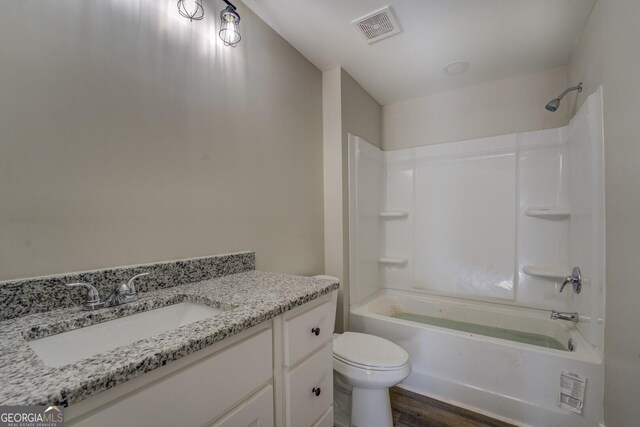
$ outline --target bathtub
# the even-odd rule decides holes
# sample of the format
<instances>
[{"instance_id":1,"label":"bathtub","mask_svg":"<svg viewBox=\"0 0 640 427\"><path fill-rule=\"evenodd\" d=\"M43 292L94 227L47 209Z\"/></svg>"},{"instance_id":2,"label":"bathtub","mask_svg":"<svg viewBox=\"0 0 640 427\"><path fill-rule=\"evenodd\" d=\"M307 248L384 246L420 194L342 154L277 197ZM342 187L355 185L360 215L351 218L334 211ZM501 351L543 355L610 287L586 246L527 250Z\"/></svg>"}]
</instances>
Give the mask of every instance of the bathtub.
<instances>
[{"instance_id":1,"label":"bathtub","mask_svg":"<svg viewBox=\"0 0 640 427\"><path fill-rule=\"evenodd\" d=\"M400 386L410 390L521 426L598 426L603 418L603 377L602 358L596 349L585 340L573 323L549 318L550 313L546 311L383 289L362 302L351 307L350 329L383 337L400 345L409 353L412 363L412 373ZM549 337L550 341L563 343L563 349L551 348L458 330L394 317L399 315L419 320L426 316L488 327L501 328ZM576 374L587 379L583 406L580 414L557 405L562 371Z\"/></svg>"}]
</instances>

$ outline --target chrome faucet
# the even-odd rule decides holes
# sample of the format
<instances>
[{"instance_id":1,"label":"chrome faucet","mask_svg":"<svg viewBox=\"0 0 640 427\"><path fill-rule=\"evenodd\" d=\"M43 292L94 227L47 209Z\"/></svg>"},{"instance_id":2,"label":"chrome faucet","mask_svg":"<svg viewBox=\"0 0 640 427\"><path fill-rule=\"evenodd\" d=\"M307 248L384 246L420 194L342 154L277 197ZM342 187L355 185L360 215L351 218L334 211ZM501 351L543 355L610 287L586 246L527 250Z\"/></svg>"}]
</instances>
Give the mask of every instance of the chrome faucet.
<instances>
[{"instance_id":1,"label":"chrome faucet","mask_svg":"<svg viewBox=\"0 0 640 427\"><path fill-rule=\"evenodd\" d=\"M567 284L572 284L573 289L576 294L579 294L581 291L581 272L579 267L574 267L571 275L567 277L561 286L560 291L561 293Z\"/></svg>"},{"instance_id":2,"label":"chrome faucet","mask_svg":"<svg viewBox=\"0 0 640 427\"><path fill-rule=\"evenodd\" d=\"M67 284L66 286L71 287L85 287L88 291L83 304L83 310L90 311L105 307L107 301L101 299L98 290L92 285L88 283L80 282Z\"/></svg>"},{"instance_id":3,"label":"chrome faucet","mask_svg":"<svg viewBox=\"0 0 640 427\"><path fill-rule=\"evenodd\" d=\"M137 301L139 296L134 282L137 278L151 274L149 273L142 273L132 277L127 283L123 283L115 287L108 297L104 299L100 297L99 292L94 286L88 283L81 282L68 284L65 286L74 287L83 287L87 289L87 294L83 306L83 310L87 311L91 311L110 306L114 306Z\"/></svg>"},{"instance_id":4,"label":"chrome faucet","mask_svg":"<svg viewBox=\"0 0 640 427\"><path fill-rule=\"evenodd\" d=\"M115 292L115 296L119 304L130 303L138 300L139 296L134 283L135 279L145 276L149 275L151 273L142 273L132 277L126 284L124 283L116 287Z\"/></svg>"},{"instance_id":5,"label":"chrome faucet","mask_svg":"<svg viewBox=\"0 0 640 427\"><path fill-rule=\"evenodd\" d=\"M576 312L559 312L555 310L552 310L551 317L552 320L564 320L573 322L577 323L579 320L579 314Z\"/></svg>"}]
</instances>

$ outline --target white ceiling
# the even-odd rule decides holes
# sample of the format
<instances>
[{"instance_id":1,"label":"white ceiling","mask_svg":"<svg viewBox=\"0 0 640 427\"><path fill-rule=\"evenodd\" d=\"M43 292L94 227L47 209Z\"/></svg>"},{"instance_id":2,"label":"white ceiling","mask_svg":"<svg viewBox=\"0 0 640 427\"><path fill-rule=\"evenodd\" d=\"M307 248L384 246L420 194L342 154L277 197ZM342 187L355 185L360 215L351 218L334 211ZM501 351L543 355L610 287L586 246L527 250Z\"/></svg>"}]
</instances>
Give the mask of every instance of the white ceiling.
<instances>
[{"instance_id":1,"label":"white ceiling","mask_svg":"<svg viewBox=\"0 0 640 427\"><path fill-rule=\"evenodd\" d=\"M242 0L249 7L319 68L324 71L341 66L383 105L428 94L527 73L566 64L596 0ZM402 29L401 33L370 45L363 41L352 25L351 21L388 4L391 6ZM456 60L468 61L472 66L467 73L457 76L448 76L442 71L445 65Z\"/></svg>"}]
</instances>

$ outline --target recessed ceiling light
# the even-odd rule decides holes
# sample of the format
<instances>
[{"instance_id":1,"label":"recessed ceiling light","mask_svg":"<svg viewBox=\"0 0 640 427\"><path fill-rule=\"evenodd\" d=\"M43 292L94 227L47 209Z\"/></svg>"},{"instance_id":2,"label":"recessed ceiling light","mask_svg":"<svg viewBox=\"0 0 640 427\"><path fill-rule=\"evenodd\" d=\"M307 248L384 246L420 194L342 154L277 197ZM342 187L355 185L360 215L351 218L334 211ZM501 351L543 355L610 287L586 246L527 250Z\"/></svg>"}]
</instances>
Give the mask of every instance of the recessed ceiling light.
<instances>
[{"instance_id":1,"label":"recessed ceiling light","mask_svg":"<svg viewBox=\"0 0 640 427\"><path fill-rule=\"evenodd\" d=\"M465 61L453 61L445 66L444 71L447 75L454 76L462 74L466 72L470 68L470 64Z\"/></svg>"}]
</instances>

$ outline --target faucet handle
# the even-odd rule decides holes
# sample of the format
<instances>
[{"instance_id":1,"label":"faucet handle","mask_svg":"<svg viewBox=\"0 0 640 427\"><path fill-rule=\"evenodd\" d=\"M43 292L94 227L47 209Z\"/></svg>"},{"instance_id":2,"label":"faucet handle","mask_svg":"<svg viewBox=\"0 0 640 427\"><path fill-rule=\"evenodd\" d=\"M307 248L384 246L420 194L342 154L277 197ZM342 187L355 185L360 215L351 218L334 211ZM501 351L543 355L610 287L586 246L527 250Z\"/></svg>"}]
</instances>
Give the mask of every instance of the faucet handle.
<instances>
[{"instance_id":1,"label":"faucet handle","mask_svg":"<svg viewBox=\"0 0 640 427\"><path fill-rule=\"evenodd\" d=\"M71 287L83 287L87 289L87 294L83 306L83 310L93 310L104 307L105 302L100 299L99 291L92 285L88 283L82 282L72 283L66 284L66 286Z\"/></svg>"},{"instance_id":2,"label":"faucet handle","mask_svg":"<svg viewBox=\"0 0 640 427\"><path fill-rule=\"evenodd\" d=\"M145 276L150 275L150 273L146 272L135 275L127 282L127 288L128 286L130 292L133 294L137 293L137 291L134 283L135 279Z\"/></svg>"},{"instance_id":3,"label":"faucet handle","mask_svg":"<svg viewBox=\"0 0 640 427\"><path fill-rule=\"evenodd\" d=\"M100 300L99 293L97 289L92 285L88 283L84 282L75 282L77 283L72 283L66 284L66 286L71 287L82 287L86 288L88 292L87 291L86 301L89 302L95 302Z\"/></svg>"},{"instance_id":4,"label":"faucet handle","mask_svg":"<svg viewBox=\"0 0 640 427\"><path fill-rule=\"evenodd\" d=\"M576 294L579 294L581 291L581 272L578 266L574 267L570 276L567 276L560 288L560 292L562 292L564 288L567 284L572 284L573 289Z\"/></svg>"}]
</instances>

